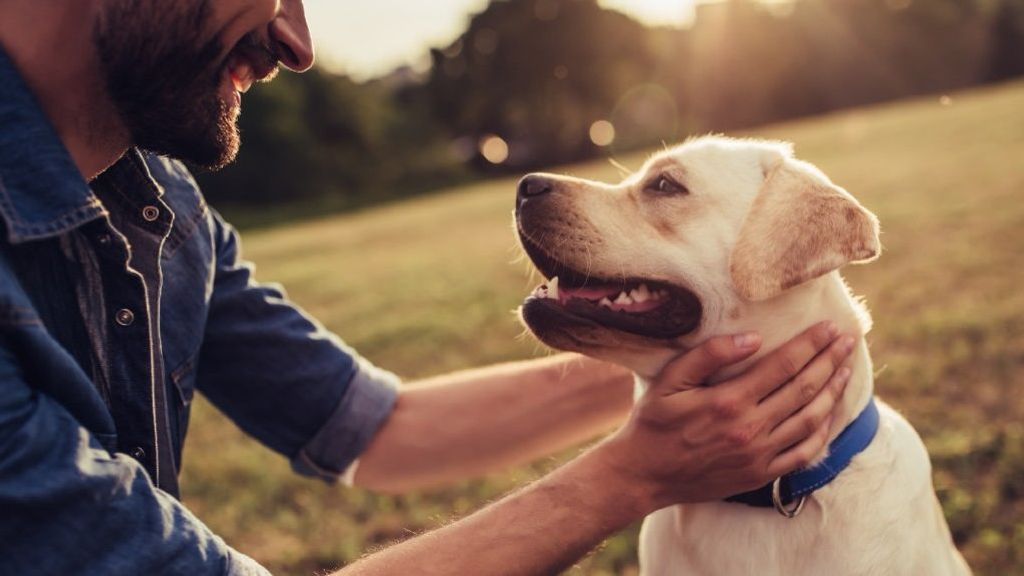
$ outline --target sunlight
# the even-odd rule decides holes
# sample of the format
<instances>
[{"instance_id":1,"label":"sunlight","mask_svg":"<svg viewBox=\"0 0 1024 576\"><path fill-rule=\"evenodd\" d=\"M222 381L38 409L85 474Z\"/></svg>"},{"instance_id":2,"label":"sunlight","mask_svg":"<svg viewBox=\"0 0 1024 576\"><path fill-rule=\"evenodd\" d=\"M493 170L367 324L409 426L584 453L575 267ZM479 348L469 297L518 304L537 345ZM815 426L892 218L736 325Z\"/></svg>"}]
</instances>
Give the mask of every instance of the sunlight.
<instances>
[{"instance_id":1,"label":"sunlight","mask_svg":"<svg viewBox=\"0 0 1024 576\"><path fill-rule=\"evenodd\" d=\"M627 13L648 24L655 25L688 26L692 23L694 14L694 6L699 0L600 0L600 4L605 7L615 9Z\"/></svg>"},{"instance_id":2,"label":"sunlight","mask_svg":"<svg viewBox=\"0 0 1024 576\"><path fill-rule=\"evenodd\" d=\"M331 68L344 71L362 81L389 72L397 66L409 65L422 69L429 65L428 51L430 47L445 46L459 36L471 15L484 10L490 0L432 0L428 2L416 2L409 0L375 0L371 2L361 2L330 0L305 0L305 8L311 30L316 41L320 62ZM649 25L685 27L693 23L694 5L716 0L599 0L599 5L625 13Z\"/></svg>"}]
</instances>

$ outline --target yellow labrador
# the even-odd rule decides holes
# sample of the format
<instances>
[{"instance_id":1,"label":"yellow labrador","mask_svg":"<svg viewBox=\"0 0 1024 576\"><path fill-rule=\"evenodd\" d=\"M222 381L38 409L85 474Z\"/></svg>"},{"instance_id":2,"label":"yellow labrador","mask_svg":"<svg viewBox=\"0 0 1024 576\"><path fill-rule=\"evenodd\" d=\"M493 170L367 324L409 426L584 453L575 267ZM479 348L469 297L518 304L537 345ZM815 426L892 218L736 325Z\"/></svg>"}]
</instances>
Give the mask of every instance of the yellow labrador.
<instances>
[{"instance_id":1,"label":"yellow labrador","mask_svg":"<svg viewBox=\"0 0 1024 576\"><path fill-rule=\"evenodd\" d=\"M620 363L636 372L639 390L673 358L712 336L756 330L764 336L763 352L732 370L739 371L813 324L831 318L845 332L863 335L847 365L853 372L830 434L831 446L816 459L813 467L732 501L671 507L647 517L641 534L640 557L643 574L654 575L963 575L971 573L953 543L932 486L930 460L918 435L904 418L874 397L872 364L864 337L872 323L864 305L852 295L837 270L846 264L873 260L880 252L877 218L812 165L794 158L789 144L705 136L657 155L640 171L616 186L550 174L531 174L520 182L516 213L517 228L523 248L547 280L524 303L520 312L526 325L544 344Z\"/></svg>"}]
</instances>

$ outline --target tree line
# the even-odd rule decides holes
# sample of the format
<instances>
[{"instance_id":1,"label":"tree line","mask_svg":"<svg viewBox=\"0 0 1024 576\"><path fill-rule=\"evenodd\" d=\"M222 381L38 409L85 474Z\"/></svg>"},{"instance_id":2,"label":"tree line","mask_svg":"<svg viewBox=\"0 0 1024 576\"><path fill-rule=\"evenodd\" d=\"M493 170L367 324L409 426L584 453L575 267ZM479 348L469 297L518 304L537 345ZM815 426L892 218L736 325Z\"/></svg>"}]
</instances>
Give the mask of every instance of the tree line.
<instances>
[{"instance_id":1,"label":"tree line","mask_svg":"<svg viewBox=\"0 0 1024 576\"><path fill-rule=\"evenodd\" d=\"M207 195L216 206L300 207L297 213L350 208L415 194L449 184L496 173L515 172L682 139L691 134L736 128L910 96L946 91L1024 75L1024 0L799 0L784 3L737 0L698 5L693 25L685 29L647 27L620 13L599 7L595 0L493 0L452 44L431 50L429 71L420 74L406 68L364 84L319 68L303 75L288 74L247 94L240 124L244 142L238 162L220 172L198 175Z\"/></svg>"}]
</instances>

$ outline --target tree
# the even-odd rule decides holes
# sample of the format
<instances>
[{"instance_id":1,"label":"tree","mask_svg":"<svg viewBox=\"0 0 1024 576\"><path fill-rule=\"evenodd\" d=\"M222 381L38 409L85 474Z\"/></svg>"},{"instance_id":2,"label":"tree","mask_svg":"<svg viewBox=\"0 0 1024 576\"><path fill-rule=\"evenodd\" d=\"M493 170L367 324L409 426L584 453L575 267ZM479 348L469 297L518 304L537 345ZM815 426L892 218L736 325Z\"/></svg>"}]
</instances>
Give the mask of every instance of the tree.
<instances>
[{"instance_id":1,"label":"tree","mask_svg":"<svg viewBox=\"0 0 1024 576\"><path fill-rule=\"evenodd\" d=\"M477 140L489 134L496 134L511 143L510 163L520 167L579 159L594 152L588 134L592 122L608 118L621 98L632 88L651 80L657 63L647 28L619 13L602 9L592 0L497 0L473 18L466 33L448 47L432 51L433 66L428 86L435 114L452 132Z\"/></svg>"},{"instance_id":2,"label":"tree","mask_svg":"<svg viewBox=\"0 0 1024 576\"><path fill-rule=\"evenodd\" d=\"M1019 76L1024 75L1024 1L1018 0L1003 0L996 11L994 19L991 62L987 77L988 81L1000 81Z\"/></svg>"}]
</instances>

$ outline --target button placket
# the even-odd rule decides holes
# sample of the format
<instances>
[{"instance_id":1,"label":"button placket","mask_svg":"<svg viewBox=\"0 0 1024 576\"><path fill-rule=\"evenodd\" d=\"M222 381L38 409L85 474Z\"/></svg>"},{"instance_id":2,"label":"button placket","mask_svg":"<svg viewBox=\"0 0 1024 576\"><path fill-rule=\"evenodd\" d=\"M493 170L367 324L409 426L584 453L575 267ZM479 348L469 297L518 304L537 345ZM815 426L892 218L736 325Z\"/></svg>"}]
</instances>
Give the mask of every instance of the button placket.
<instances>
[{"instance_id":1,"label":"button placket","mask_svg":"<svg viewBox=\"0 0 1024 576\"><path fill-rule=\"evenodd\" d=\"M124 170L103 181L97 194L110 210L109 228L96 231L112 235L109 244L102 241L98 234L94 241L101 264L109 274L102 286L107 304L106 321L111 326L105 353L113 359L111 371L112 389L119 399L112 408L123 455L137 460L146 470L155 484L172 493L176 493L173 454L169 451L170 445L165 401L166 388L161 381L164 370L158 356L160 341L152 325L160 301L152 294L159 294L160 236L166 236L173 221L173 210L160 199L159 189L145 171L142 157L132 156L135 166L123 165ZM151 411L152 418L139 417Z\"/></svg>"}]
</instances>

